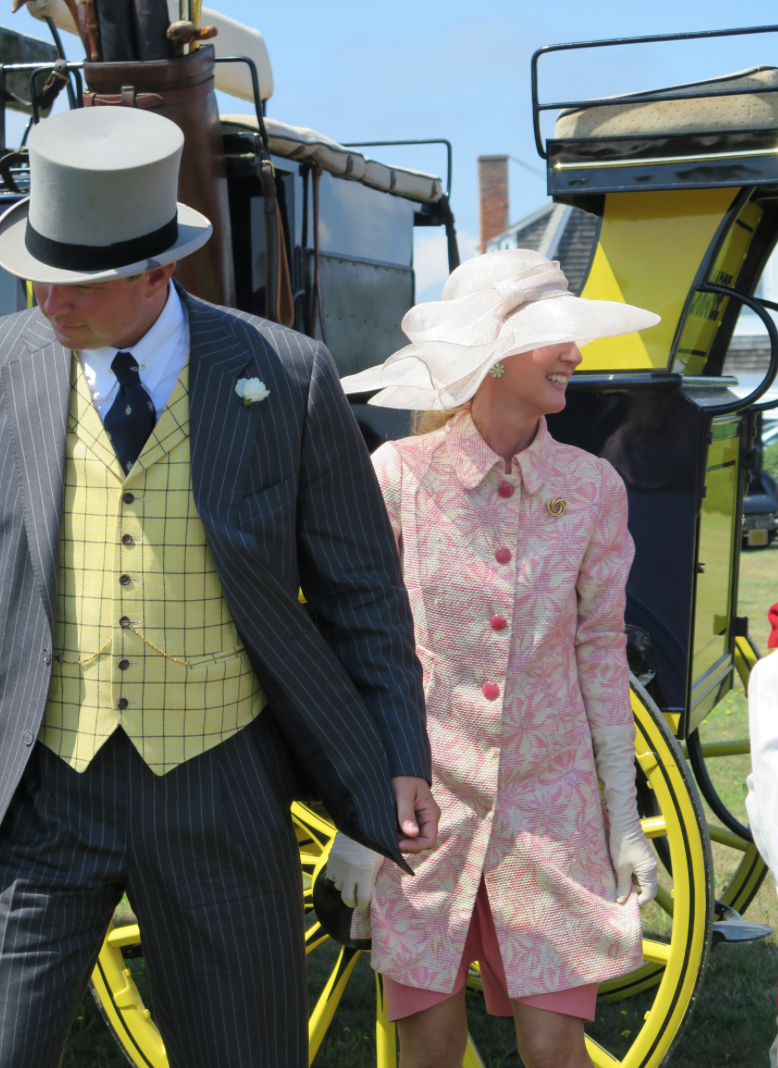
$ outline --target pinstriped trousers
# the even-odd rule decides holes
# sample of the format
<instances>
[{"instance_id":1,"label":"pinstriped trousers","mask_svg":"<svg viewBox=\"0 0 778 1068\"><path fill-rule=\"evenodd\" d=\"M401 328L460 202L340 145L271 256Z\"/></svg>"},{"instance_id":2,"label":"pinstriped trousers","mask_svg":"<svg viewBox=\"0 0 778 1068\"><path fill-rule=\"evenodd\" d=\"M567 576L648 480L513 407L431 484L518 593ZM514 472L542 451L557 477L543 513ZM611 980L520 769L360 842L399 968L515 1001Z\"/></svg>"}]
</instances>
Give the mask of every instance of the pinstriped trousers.
<instances>
[{"instance_id":1,"label":"pinstriped trousers","mask_svg":"<svg viewBox=\"0 0 778 1068\"><path fill-rule=\"evenodd\" d=\"M0 1068L56 1068L116 905L125 890L141 925L144 957L152 992L154 1018L162 1034L171 1068L307 1068L307 1016L301 874L297 846L289 815L292 787L288 765L268 716L261 716L234 737L158 778L146 766L123 731L117 730L81 775L38 742L0 830Z\"/></svg>"}]
</instances>

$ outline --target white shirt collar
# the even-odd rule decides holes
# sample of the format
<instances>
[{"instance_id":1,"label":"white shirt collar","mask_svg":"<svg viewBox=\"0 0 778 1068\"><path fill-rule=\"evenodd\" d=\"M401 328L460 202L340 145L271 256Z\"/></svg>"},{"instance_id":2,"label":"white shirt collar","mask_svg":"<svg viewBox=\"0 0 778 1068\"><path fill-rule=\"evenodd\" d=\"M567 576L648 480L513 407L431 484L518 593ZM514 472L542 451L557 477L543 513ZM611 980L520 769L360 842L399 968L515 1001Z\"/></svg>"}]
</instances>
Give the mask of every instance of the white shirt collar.
<instances>
[{"instance_id":1,"label":"white shirt collar","mask_svg":"<svg viewBox=\"0 0 778 1068\"><path fill-rule=\"evenodd\" d=\"M188 350L187 322L184 310L174 285L169 282L167 300L159 317L137 344L122 350L109 346L80 351L79 356L90 391L96 404L106 400L118 384L110 367L118 351L129 351L135 358L140 368L140 381L152 396L157 389L170 361L183 343Z\"/></svg>"}]
</instances>

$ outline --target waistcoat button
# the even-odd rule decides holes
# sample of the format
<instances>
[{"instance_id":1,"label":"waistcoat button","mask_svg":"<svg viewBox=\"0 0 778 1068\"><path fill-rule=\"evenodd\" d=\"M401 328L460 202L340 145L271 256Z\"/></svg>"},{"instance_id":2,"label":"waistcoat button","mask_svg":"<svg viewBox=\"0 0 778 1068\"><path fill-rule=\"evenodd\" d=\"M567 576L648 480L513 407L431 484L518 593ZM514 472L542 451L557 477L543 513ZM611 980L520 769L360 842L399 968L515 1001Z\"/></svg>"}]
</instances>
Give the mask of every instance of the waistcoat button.
<instances>
[{"instance_id":1,"label":"waistcoat button","mask_svg":"<svg viewBox=\"0 0 778 1068\"><path fill-rule=\"evenodd\" d=\"M121 585L125 585L129 584L131 580L129 575L124 574L120 576L119 581Z\"/></svg>"},{"instance_id":2,"label":"waistcoat button","mask_svg":"<svg viewBox=\"0 0 778 1068\"><path fill-rule=\"evenodd\" d=\"M48 649L44 649L42 654L44 662L47 665L51 663L51 655Z\"/></svg>"},{"instance_id":3,"label":"waistcoat button","mask_svg":"<svg viewBox=\"0 0 778 1068\"><path fill-rule=\"evenodd\" d=\"M123 502L128 505L133 503L135 498L131 492L125 492L122 498Z\"/></svg>"},{"instance_id":4,"label":"waistcoat button","mask_svg":"<svg viewBox=\"0 0 778 1068\"><path fill-rule=\"evenodd\" d=\"M498 685L492 682L485 682L482 687L482 693L487 699L492 700L496 699L499 695L500 691Z\"/></svg>"},{"instance_id":5,"label":"waistcoat button","mask_svg":"<svg viewBox=\"0 0 778 1068\"><path fill-rule=\"evenodd\" d=\"M125 710L128 706L128 700L122 697L118 699L117 703L117 707L121 710Z\"/></svg>"},{"instance_id":6,"label":"waistcoat button","mask_svg":"<svg viewBox=\"0 0 778 1068\"><path fill-rule=\"evenodd\" d=\"M122 628L126 628L130 626L130 620L128 616L123 616L119 618L119 623Z\"/></svg>"},{"instance_id":7,"label":"waistcoat button","mask_svg":"<svg viewBox=\"0 0 778 1068\"><path fill-rule=\"evenodd\" d=\"M121 659L118 663L119 669L123 671L127 669L130 665L129 660L125 659Z\"/></svg>"},{"instance_id":8,"label":"waistcoat button","mask_svg":"<svg viewBox=\"0 0 778 1068\"><path fill-rule=\"evenodd\" d=\"M33 735L31 731L27 730L23 733L23 739L24 743L28 746L32 745L33 739Z\"/></svg>"},{"instance_id":9,"label":"waistcoat button","mask_svg":"<svg viewBox=\"0 0 778 1068\"><path fill-rule=\"evenodd\" d=\"M130 545L134 542L132 536L128 534L123 534L121 540L124 545Z\"/></svg>"},{"instance_id":10,"label":"waistcoat button","mask_svg":"<svg viewBox=\"0 0 778 1068\"><path fill-rule=\"evenodd\" d=\"M514 488L511 484L507 483L501 483L498 487L498 492L499 496L506 499L511 497L514 493Z\"/></svg>"},{"instance_id":11,"label":"waistcoat button","mask_svg":"<svg viewBox=\"0 0 778 1068\"><path fill-rule=\"evenodd\" d=\"M495 615L490 619L490 624L493 629L499 631L505 629L507 626L507 621L505 617L501 615Z\"/></svg>"},{"instance_id":12,"label":"waistcoat button","mask_svg":"<svg viewBox=\"0 0 778 1068\"><path fill-rule=\"evenodd\" d=\"M508 563L511 559L511 551L506 547L499 547L495 553L495 558L499 563L504 564Z\"/></svg>"}]
</instances>

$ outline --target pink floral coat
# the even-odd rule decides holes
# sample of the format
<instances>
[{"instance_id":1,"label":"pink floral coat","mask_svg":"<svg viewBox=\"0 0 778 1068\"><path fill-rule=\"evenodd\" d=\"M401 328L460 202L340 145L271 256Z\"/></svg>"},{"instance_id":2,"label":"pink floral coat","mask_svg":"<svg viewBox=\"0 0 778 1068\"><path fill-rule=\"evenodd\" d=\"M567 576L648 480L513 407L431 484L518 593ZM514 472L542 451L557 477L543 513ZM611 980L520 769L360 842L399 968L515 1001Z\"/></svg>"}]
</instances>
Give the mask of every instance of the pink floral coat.
<instances>
[{"instance_id":1,"label":"pink floral coat","mask_svg":"<svg viewBox=\"0 0 778 1068\"><path fill-rule=\"evenodd\" d=\"M592 749L591 728L632 723L623 627L624 589L633 555L624 485L608 462L552 439L543 419L534 443L514 460L511 475L479 434L466 411L437 432L383 445L372 457L400 550L414 617L418 654L422 662L433 763L433 792L443 813L437 850L410 860L413 878L385 861L376 879L369 921L355 914L355 934L372 929L374 968L401 983L444 993L453 989L480 880L485 878L511 998L556 991L617 976L643 964L640 916L635 893L619 907ZM547 505L556 497L566 502L563 515L552 515Z\"/></svg>"}]
</instances>

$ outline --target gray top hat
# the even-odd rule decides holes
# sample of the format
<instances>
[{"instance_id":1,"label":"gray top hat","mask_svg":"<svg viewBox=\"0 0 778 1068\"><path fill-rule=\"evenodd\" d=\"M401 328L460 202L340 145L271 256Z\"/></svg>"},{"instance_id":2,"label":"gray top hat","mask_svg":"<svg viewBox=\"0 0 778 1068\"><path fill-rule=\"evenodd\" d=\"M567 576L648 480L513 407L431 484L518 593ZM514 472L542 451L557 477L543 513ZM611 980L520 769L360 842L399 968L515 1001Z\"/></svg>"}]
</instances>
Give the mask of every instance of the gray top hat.
<instances>
[{"instance_id":1,"label":"gray top hat","mask_svg":"<svg viewBox=\"0 0 778 1068\"><path fill-rule=\"evenodd\" d=\"M90 283L134 275L174 261L193 252L207 241L213 229L207 218L176 200L179 167L184 140L181 130L169 120L146 111L122 107L99 107L74 110L54 116L34 127L28 139L31 177L30 196L0 216L0 265L13 274L32 281L54 284Z\"/></svg>"}]
</instances>

